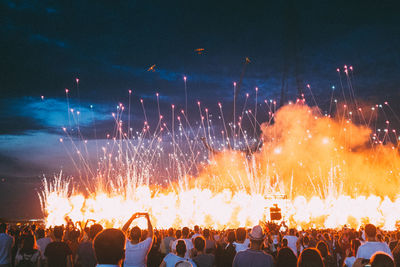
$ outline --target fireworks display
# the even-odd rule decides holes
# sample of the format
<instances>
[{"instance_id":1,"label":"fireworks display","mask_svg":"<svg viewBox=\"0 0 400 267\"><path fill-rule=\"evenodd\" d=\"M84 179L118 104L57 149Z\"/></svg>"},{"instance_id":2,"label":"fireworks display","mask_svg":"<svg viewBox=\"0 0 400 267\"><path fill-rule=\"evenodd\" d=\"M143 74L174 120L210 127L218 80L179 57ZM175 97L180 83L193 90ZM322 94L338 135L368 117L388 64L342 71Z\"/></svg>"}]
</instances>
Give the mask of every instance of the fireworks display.
<instances>
[{"instance_id":1,"label":"fireworks display","mask_svg":"<svg viewBox=\"0 0 400 267\"><path fill-rule=\"evenodd\" d=\"M275 101L269 99L257 104L252 108L247 106L248 94L244 105L236 107L233 122L225 121L226 111L219 102L219 114L212 114L198 102L199 120L192 121L187 116L187 101L184 110L176 110L175 105L171 106L171 120L166 122L158 109L159 119L155 126L150 126L142 99L140 104L143 108L145 119L141 132L133 132L124 105L120 104L113 116L116 125L114 134L107 136L107 143L99 149L99 155L94 165L90 162L86 142L75 143L69 128L64 128L65 136L61 143L69 142L71 146L66 148L80 174L78 178L66 178L61 174L53 179L43 179L43 189L39 194L47 225L63 224L66 215L74 221L95 220L108 227L121 227L133 212L149 212L156 228L162 228L200 225L216 229L223 229L244 226L250 227L261 221L270 221L270 208L277 204L282 211L282 216L289 226L300 228L334 228L346 225L357 228L368 221L386 229L394 229L400 218L400 197L397 192L400 185L400 158L398 152L396 129L392 129L386 113L392 110L387 102L380 104L360 104L355 97L351 79L352 68L344 67L346 90L342 86L343 98L340 102L332 96L329 111L325 112L313 104L307 105L304 96L278 109ZM67 115L73 118L80 111L69 110ZM309 86L311 104L315 101ZM383 128L377 126L383 117ZM185 78L185 101L187 99Z\"/></svg>"}]
</instances>

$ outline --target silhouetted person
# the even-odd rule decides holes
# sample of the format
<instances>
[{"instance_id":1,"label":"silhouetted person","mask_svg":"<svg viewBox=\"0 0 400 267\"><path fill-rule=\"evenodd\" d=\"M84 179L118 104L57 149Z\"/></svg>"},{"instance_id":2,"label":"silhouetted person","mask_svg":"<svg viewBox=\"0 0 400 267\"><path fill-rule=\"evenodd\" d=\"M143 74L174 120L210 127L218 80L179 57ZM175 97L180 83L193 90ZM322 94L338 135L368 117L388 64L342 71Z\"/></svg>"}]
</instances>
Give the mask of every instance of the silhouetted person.
<instances>
[{"instance_id":1,"label":"silhouetted person","mask_svg":"<svg viewBox=\"0 0 400 267\"><path fill-rule=\"evenodd\" d=\"M165 255L171 252L170 248L170 244L177 239L174 236L174 232L173 228L169 228L167 236L163 238L160 249L161 249L161 253L163 253Z\"/></svg>"},{"instance_id":2,"label":"silhouetted person","mask_svg":"<svg viewBox=\"0 0 400 267\"><path fill-rule=\"evenodd\" d=\"M40 252L40 266L45 266L45 261L46 259L44 255L45 250L48 244L52 242L51 238L47 236L45 236L45 230L41 228L38 228L36 234L37 232L37 239L36 243L38 248Z\"/></svg>"},{"instance_id":3,"label":"silhouetted person","mask_svg":"<svg viewBox=\"0 0 400 267\"><path fill-rule=\"evenodd\" d=\"M53 231L54 241L48 244L45 250L44 254L47 259L47 267L59 267L72 266L72 251L66 243L62 241L63 233L63 228L60 226L55 226Z\"/></svg>"},{"instance_id":4,"label":"silhouetted person","mask_svg":"<svg viewBox=\"0 0 400 267\"><path fill-rule=\"evenodd\" d=\"M13 237L7 234L7 224L1 222L0 227L0 267L6 267L11 266L11 252L14 242L14 241Z\"/></svg>"},{"instance_id":5,"label":"silhouetted person","mask_svg":"<svg viewBox=\"0 0 400 267\"><path fill-rule=\"evenodd\" d=\"M78 247L76 258L76 263L81 266L84 267L95 267L97 262L96 259L94 252L93 245L93 241L96 235L103 230L103 227L99 224L94 224L90 226L88 235L89 239L89 240L81 242Z\"/></svg>"},{"instance_id":6,"label":"silhouetted person","mask_svg":"<svg viewBox=\"0 0 400 267\"><path fill-rule=\"evenodd\" d=\"M75 260L77 253L78 248L79 246L79 242L78 240L80 236L80 231L76 229L72 229L74 230L69 231L68 235L68 239L66 242L70 248L72 252L72 259Z\"/></svg>"},{"instance_id":7,"label":"silhouetted person","mask_svg":"<svg viewBox=\"0 0 400 267\"><path fill-rule=\"evenodd\" d=\"M178 241L177 239L176 250L176 254L172 253L170 253L166 256L164 258L161 264L160 263L160 267L175 267L177 263L182 262L187 262L191 263L194 267L196 267L196 264L190 259L185 257L186 251L186 243L184 240L180 239Z\"/></svg>"},{"instance_id":8,"label":"silhouetted person","mask_svg":"<svg viewBox=\"0 0 400 267\"><path fill-rule=\"evenodd\" d=\"M205 250L206 248L206 253L214 253L216 245L214 240L211 239L211 237L209 229L204 229L203 231L203 235L206 241L206 245Z\"/></svg>"},{"instance_id":9,"label":"silhouetted person","mask_svg":"<svg viewBox=\"0 0 400 267\"><path fill-rule=\"evenodd\" d=\"M130 234L130 239L126 243L126 250L125 255L124 266L129 267L146 267L147 260L147 256L151 248L153 240L153 228L151 223L150 218L148 213L135 213L125 224L122 229L123 232L126 232L133 220L140 217L146 217L148 227L147 234L141 243L140 240L142 236L142 232L140 228L136 226L131 229Z\"/></svg>"},{"instance_id":10,"label":"silhouetted person","mask_svg":"<svg viewBox=\"0 0 400 267\"><path fill-rule=\"evenodd\" d=\"M170 243L170 252L177 254L176 253L176 245L178 240L181 239L182 235L182 231L178 229L177 231L176 229L175 236L175 240L171 242Z\"/></svg>"},{"instance_id":11,"label":"silhouetted person","mask_svg":"<svg viewBox=\"0 0 400 267\"><path fill-rule=\"evenodd\" d=\"M147 259L147 267L159 267L165 255L160 252L161 238L160 232L156 230L155 232L154 230L153 242L152 246L148 254Z\"/></svg>"},{"instance_id":12,"label":"silhouetted person","mask_svg":"<svg viewBox=\"0 0 400 267\"><path fill-rule=\"evenodd\" d=\"M323 241L319 241L316 248L317 248L321 255L322 256L325 267L334 267L335 265L333 257L331 256L329 252L328 245Z\"/></svg>"},{"instance_id":13,"label":"silhouetted person","mask_svg":"<svg viewBox=\"0 0 400 267\"><path fill-rule=\"evenodd\" d=\"M213 267L215 263L215 259L214 255L205 253L205 242L206 244L204 237L200 236L197 236L194 240L194 247L196 254L196 255L193 259L193 260L196 264L199 267Z\"/></svg>"},{"instance_id":14,"label":"silhouetted person","mask_svg":"<svg viewBox=\"0 0 400 267\"><path fill-rule=\"evenodd\" d=\"M238 228L236 231L236 240L234 243L236 251L236 253L243 251L249 248L249 243L244 241L246 241L246 230L243 228Z\"/></svg>"},{"instance_id":15,"label":"silhouetted person","mask_svg":"<svg viewBox=\"0 0 400 267\"><path fill-rule=\"evenodd\" d=\"M289 234L284 236L283 238L287 239L288 243L288 247L291 248L296 256L298 255L297 250L297 244L298 238L295 234L295 230L293 229L289 229Z\"/></svg>"},{"instance_id":16,"label":"silhouetted person","mask_svg":"<svg viewBox=\"0 0 400 267\"><path fill-rule=\"evenodd\" d=\"M181 232L182 234L182 239L185 241L186 245L186 252L185 257L188 258L190 257L189 251L190 252L192 248L193 250L193 244L191 239L189 236L189 228L187 227L183 227ZM176 251L176 247L177 241L180 237L177 236L177 240L174 241L171 246L171 251L175 252ZM178 230L176 234L178 235Z\"/></svg>"},{"instance_id":17,"label":"silhouetted person","mask_svg":"<svg viewBox=\"0 0 400 267\"><path fill-rule=\"evenodd\" d=\"M282 243L281 247L284 248L288 248L288 240L285 238L282 239ZM294 252L293 249L292 251ZM289 249L291 249L290 247Z\"/></svg>"},{"instance_id":18,"label":"silhouetted person","mask_svg":"<svg viewBox=\"0 0 400 267\"><path fill-rule=\"evenodd\" d=\"M106 229L100 232L95 238L93 242L94 250L98 265L96 266L101 267L109 265L114 266L121 266L123 260L125 255L125 236L123 232L119 229L109 228L111 229Z\"/></svg>"},{"instance_id":19,"label":"silhouetted person","mask_svg":"<svg viewBox=\"0 0 400 267\"><path fill-rule=\"evenodd\" d=\"M236 236L234 231L229 231L227 235L227 239L228 243L224 249L223 248L222 258L221 260L222 266L232 266L233 261L236 255L236 249L234 243L236 239Z\"/></svg>"},{"instance_id":20,"label":"silhouetted person","mask_svg":"<svg viewBox=\"0 0 400 267\"><path fill-rule=\"evenodd\" d=\"M359 247L361 244L361 243L358 239L354 239L352 240L351 241L351 254L347 256L344 260L344 267L352 267L356 259L357 252Z\"/></svg>"},{"instance_id":21,"label":"silhouetted person","mask_svg":"<svg viewBox=\"0 0 400 267\"><path fill-rule=\"evenodd\" d=\"M394 267L394 262L393 260L388 254L380 252L377 252L372 256L370 261L371 263L371 267Z\"/></svg>"},{"instance_id":22,"label":"silhouetted person","mask_svg":"<svg viewBox=\"0 0 400 267\"><path fill-rule=\"evenodd\" d=\"M192 242L193 244L194 240L196 237L201 235L200 232L200 227L197 225L195 225L194 228L194 235L192 237Z\"/></svg>"},{"instance_id":23,"label":"silhouetted person","mask_svg":"<svg viewBox=\"0 0 400 267\"><path fill-rule=\"evenodd\" d=\"M388 254L392 257L392 254L389 247L386 243L382 242L379 242L376 238L376 228L375 226L371 224L367 224L365 227L365 233L367 242L360 246L358 250L356 258L370 259L371 257L374 253L379 251L384 252Z\"/></svg>"},{"instance_id":24,"label":"silhouetted person","mask_svg":"<svg viewBox=\"0 0 400 267\"><path fill-rule=\"evenodd\" d=\"M244 267L248 266L257 267L273 267L273 260L272 256L262 251L262 246L265 236L261 227L258 225L253 227L253 228L249 234L250 244L250 248L244 251L238 252L235 257L233 263L232 267Z\"/></svg>"},{"instance_id":25,"label":"silhouetted person","mask_svg":"<svg viewBox=\"0 0 400 267\"><path fill-rule=\"evenodd\" d=\"M324 263L319 251L317 249L313 248L308 248L303 250L298 259L297 266L300 267L325 267Z\"/></svg>"},{"instance_id":26,"label":"silhouetted person","mask_svg":"<svg viewBox=\"0 0 400 267\"><path fill-rule=\"evenodd\" d=\"M389 243L389 247L393 253L394 248L399 244L400 238L400 232L398 232L393 236L395 236L395 240L393 240Z\"/></svg>"},{"instance_id":27,"label":"silhouetted person","mask_svg":"<svg viewBox=\"0 0 400 267\"><path fill-rule=\"evenodd\" d=\"M372 267L395 267L394 262L391 256L386 253L382 252L377 252L372 255L372 256L370 260L363 259L359 258L354 263L353 267L363 267L367 265L371 266Z\"/></svg>"},{"instance_id":28,"label":"silhouetted person","mask_svg":"<svg viewBox=\"0 0 400 267\"><path fill-rule=\"evenodd\" d=\"M15 259L15 265L18 266L38 266L40 258L40 251L36 248L36 244L35 237L32 232L27 234L23 235L22 240L22 246L17 252Z\"/></svg>"},{"instance_id":29,"label":"silhouetted person","mask_svg":"<svg viewBox=\"0 0 400 267\"><path fill-rule=\"evenodd\" d=\"M279 249L276 259L276 267L296 267L297 265L297 258L291 249L287 247L282 247L284 248Z\"/></svg>"}]
</instances>

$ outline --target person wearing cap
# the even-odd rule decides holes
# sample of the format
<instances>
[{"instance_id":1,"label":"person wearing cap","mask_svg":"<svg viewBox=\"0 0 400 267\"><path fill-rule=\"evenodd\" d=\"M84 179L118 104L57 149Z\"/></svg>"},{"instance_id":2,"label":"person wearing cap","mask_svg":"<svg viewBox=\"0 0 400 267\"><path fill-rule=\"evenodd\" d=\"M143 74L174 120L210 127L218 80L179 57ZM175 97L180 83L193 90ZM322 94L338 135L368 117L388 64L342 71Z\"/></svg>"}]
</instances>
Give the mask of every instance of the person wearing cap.
<instances>
[{"instance_id":1,"label":"person wearing cap","mask_svg":"<svg viewBox=\"0 0 400 267\"><path fill-rule=\"evenodd\" d=\"M238 252L235 257L233 263L233 267L251 266L252 267L273 267L273 260L272 256L262 251L262 244L265 238L262 228L258 225L254 226L249 234L250 244L250 248L243 251Z\"/></svg>"}]
</instances>

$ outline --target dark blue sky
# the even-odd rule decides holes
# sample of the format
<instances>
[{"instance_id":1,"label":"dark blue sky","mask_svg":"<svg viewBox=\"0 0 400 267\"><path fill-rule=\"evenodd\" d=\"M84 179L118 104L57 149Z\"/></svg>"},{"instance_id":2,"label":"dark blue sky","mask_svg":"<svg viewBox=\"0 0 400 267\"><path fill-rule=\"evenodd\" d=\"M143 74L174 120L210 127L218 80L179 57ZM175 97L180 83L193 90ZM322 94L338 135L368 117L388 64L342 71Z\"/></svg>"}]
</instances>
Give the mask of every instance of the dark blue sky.
<instances>
[{"instance_id":1,"label":"dark blue sky","mask_svg":"<svg viewBox=\"0 0 400 267\"><path fill-rule=\"evenodd\" d=\"M289 66L288 98L294 99L296 95L293 66L295 62L294 57L285 53L296 41L298 50L299 75L304 84L310 83L318 101L323 106L329 101L332 85L339 85L336 68L348 64L355 67L354 85L358 96L368 101L376 102L389 100L393 107L399 106L400 58L400 18L396 1L259 1L253 2L239 1L55 1L4 0L0 2L0 91L0 174L8 176L37 176L43 173L51 173L71 164L58 140L63 134L61 130L68 122L65 88L69 88L72 108L80 106L82 115L80 123L88 128L87 133L92 139L90 127L94 114L101 134L112 126L111 113L119 102L127 104L129 88L133 90L133 122L143 122L139 99L143 98L150 117L155 114L155 93L160 92L161 110L167 110L172 103L182 107L184 102L183 75L188 76L189 112L193 113L197 99L212 109L216 109L218 100L229 105L232 100L232 83L239 80L245 57L252 59L244 76L240 97L248 92L254 95L254 87L258 86L260 99L279 97L284 65ZM79 98L74 80L77 76L80 80ZM205 54L195 54L195 48L205 48ZM156 64L155 73L146 71L152 64Z\"/></svg>"}]
</instances>

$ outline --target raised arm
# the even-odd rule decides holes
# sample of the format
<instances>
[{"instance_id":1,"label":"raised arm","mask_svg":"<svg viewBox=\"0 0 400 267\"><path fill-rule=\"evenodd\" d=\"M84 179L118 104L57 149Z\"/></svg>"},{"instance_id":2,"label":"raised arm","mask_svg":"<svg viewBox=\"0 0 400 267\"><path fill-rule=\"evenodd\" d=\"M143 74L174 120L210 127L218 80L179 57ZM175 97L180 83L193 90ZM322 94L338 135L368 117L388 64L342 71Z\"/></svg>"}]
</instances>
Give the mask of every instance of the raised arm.
<instances>
[{"instance_id":1,"label":"raised arm","mask_svg":"<svg viewBox=\"0 0 400 267\"><path fill-rule=\"evenodd\" d=\"M153 236L153 228L151 223L150 218L148 213L146 213L146 217L148 226L148 237L147 235L148 239L150 237L152 240Z\"/></svg>"},{"instance_id":2,"label":"raised arm","mask_svg":"<svg viewBox=\"0 0 400 267\"><path fill-rule=\"evenodd\" d=\"M124 225L122 228L122 230L125 234L126 232L129 228L129 227L132 222L132 221L138 217L138 213L134 213L131 217Z\"/></svg>"}]
</instances>

